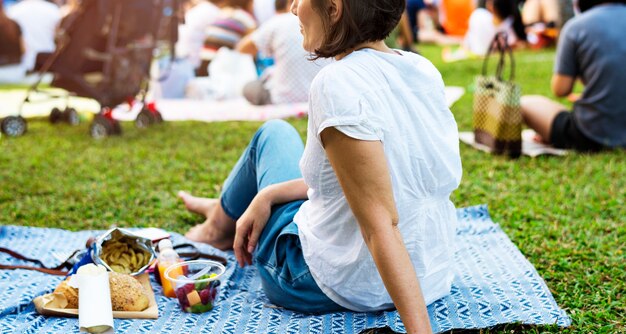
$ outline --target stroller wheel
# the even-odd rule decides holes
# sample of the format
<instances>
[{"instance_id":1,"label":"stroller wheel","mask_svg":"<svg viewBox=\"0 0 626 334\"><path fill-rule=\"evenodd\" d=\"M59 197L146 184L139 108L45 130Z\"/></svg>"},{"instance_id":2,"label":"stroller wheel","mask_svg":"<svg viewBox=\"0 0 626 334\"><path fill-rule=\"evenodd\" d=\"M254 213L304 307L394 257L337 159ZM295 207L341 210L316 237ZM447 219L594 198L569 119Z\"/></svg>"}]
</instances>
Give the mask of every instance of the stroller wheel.
<instances>
[{"instance_id":1,"label":"stroller wheel","mask_svg":"<svg viewBox=\"0 0 626 334\"><path fill-rule=\"evenodd\" d=\"M110 134L112 134L112 128L111 124L107 118L99 114L95 116L95 117L90 127L90 135L95 139L102 139L106 137Z\"/></svg>"},{"instance_id":2,"label":"stroller wheel","mask_svg":"<svg viewBox=\"0 0 626 334\"><path fill-rule=\"evenodd\" d=\"M155 116L147 109L142 109L140 113L137 116L136 121L135 119L135 124L137 128L146 128L148 127L155 122Z\"/></svg>"},{"instance_id":3,"label":"stroller wheel","mask_svg":"<svg viewBox=\"0 0 626 334\"><path fill-rule=\"evenodd\" d=\"M8 116L1 122L0 126L2 132L11 137L15 137L23 135L27 129L27 125L26 121L23 117L19 116Z\"/></svg>"},{"instance_id":4,"label":"stroller wheel","mask_svg":"<svg viewBox=\"0 0 626 334\"><path fill-rule=\"evenodd\" d=\"M101 139L106 137L110 135L120 135L122 131L119 121L105 116L101 114L97 114L94 119L90 127L90 134L93 138L97 139Z\"/></svg>"},{"instance_id":5,"label":"stroller wheel","mask_svg":"<svg viewBox=\"0 0 626 334\"><path fill-rule=\"evenodd\" d=\"M55 107L55 108L52 109L49 116L49 121L53 124L54 124L60 121L63 116L63 114L60 109Z\"/></svg>"},{"instance_id":6,"label":"stroller wheel","mask_svg":"<svg viewBox=\"0 0 626 334\"><path fill-rule=\"evenodd\" d=\"M75 126L79 124L80 123L80 119L77 111L73 108L67 108L63 113L64 118L70 125Z\"/></svg>"},{"instance_id":7,"label":"stroller wheel","mask_svg":"<svg viewBox=\"0 0 626 334\"><path fill-rule=\"evenodd\" d=\"M116 135L121 135L122 131L119 121L118 121L114 119L108 119L110 123L112 131L111 134Z\"/></svg>"},{"instance_id":8,"label":"stroller wheel","mask_svg":"<svg viewBox=\"0 0 626 334\"><path fill-rule=\"evenodd\" d=\"M154 109L153 116L156 124L157 123L162 123L163 121L162 115L159 111L155 110Z\"/></svg>"}]
</instances>

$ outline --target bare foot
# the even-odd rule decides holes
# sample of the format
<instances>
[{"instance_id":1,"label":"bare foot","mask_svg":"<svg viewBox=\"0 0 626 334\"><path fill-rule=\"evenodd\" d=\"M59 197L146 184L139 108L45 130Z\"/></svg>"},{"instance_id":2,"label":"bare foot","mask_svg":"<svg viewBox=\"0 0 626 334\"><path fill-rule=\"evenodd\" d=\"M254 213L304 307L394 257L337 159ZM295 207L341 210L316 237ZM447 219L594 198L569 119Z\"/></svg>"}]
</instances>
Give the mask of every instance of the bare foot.
<instances>
[{"instance_id":1,"label":"bare foot","mask_svg":"<svg viewBox=\"0 0 626 334\"><path fill-rule=\"evenodd\" d=\"M184 203L188 211L204 216L206 218L208 218L216 205L220 202L218 199L198 197L192 195L184 191L179 191L177 195L181 198Z\"/></svg>"},{"instance_id":2,"label":"bare foot","mask_svg":"<svg viewBox=\"0 0 626 334\"><path fill-rule=\"evenodd\" d=\"M229 250L233 248L234 234L230 235L225 234L215 229L211 221L208 218L204 223L196 225L189 230L185 235L186 238L193 241L209 244L210 245L221 250Z\"/></svg>"},{"instance_id":3,"label":"bare foot","mask_svg":"<svg viewBox=\"0 0 626 334\"><path fill-rule=\"evenodd\" d=\"M215 200L216 204L212 206L211 211L206 220L202 223L191 228L185 235L185 237L193 241L205 243L222 250L229 250L233 248L234 237L235 235L236 222L225 213L218 200Z\"/></svg>"},{"instance_id":4,"label":"bare foot","mask_svg":"<svg viewBox=\"0 0 626 334\"><path fill-rule=\"evenodd\" d=\"M541 135L537 134L536 133L533 137L533 141L542 144L547 145L551 144L549 142L545 141Z\"/></svg>"}]
</instances>

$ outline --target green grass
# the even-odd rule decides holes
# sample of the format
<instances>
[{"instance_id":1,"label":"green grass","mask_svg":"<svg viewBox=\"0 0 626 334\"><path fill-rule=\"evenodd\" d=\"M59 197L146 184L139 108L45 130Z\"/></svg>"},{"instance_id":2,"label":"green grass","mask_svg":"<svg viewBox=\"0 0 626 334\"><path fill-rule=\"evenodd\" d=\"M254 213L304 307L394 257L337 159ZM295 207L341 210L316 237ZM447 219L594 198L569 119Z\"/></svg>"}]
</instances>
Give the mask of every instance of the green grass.
<instances>
[{"instance_id":1,"label":"green grass","mask_svg":"<svg viewBox=\"0 0 626 334\"><path fill-rule=\"evenodd\" d=\"M199 222L199 218L186 212L175 196L176 191L182 189L207 196L218 196L221 183L260 123L252 122L202 123L192 122L171 122L145 130L135 129L132 123L123 123L124 136L95 141L87 135L88 123L73 127L62 125L54 126L42 120L29 122L29 132L21 138L0 138L0 224L65 228L70 230L105 229L114 226L157 226L180 233ZM492 216L545 279L557 302L573 319L572 327L561 331L571 333L607 333L626 332L626 282L626 202L626 156L623 151L592 155L574 154L564 157L523 158L516 160L492 156L461 145L464 173L460 188L453 195L454 202L460 207L487 203ZM550 95L549 84L554 50L538 52L518 52L516 78L524 93ZM448 64L440 63L440 48L424 46L419 50L438 66L447 85L463 86L471 92L473 79L480 71L481 61L471 60ZM461 130L471 130L471 93L467 94L452 107ZM490 332L560 332L559 328L507 326ZM306 128L306 119L290 120L304 136Z\"/></svg>"}]
</instances>

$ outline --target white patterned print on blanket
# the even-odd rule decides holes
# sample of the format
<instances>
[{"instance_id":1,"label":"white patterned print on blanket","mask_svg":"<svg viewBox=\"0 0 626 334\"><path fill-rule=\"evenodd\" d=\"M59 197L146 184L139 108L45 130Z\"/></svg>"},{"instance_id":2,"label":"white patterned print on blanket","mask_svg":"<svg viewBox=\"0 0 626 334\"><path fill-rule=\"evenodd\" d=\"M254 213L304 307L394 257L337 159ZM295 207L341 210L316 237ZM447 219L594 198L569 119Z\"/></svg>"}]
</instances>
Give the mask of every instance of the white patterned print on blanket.
<instances>
[{"instance_id":1,"label":"white patterned print on blanket","mask_svg":"<svg viewBox=\"0 0 626 334\"><path fill-rule=\"evenodd\" d=\"M563 310L559 308L542 278L500 228L492 222L485 205L458 209L459 226L457 231L458 245L455 255L457 270L451 294L428 306L431 323L435 332L457 329L482 328L508 323L519 322L526 324L556 324L563 327L571 325L571 320ZM159 320L139 320L115 319L116 332L121 333L348 333L357 333L368 328L388 326L395 331L405 331L397 312L360 313L346 312L315 316L297 313L270 306L264 294L255 268L249 266L243 269L236 266L232 253L224 253L205 245L195 244L204 252L227 256L229 263L221 291L213 311L197 315L190 315L181 311L176 300L163 297L159 285L152 281L159 308ZM78 333L77 319L39 316L30 301L36 296L51 291L62 278L25 270L0 270L0 291L4 292L0 304L0 333L27 332ZM49 265L57 264L51 252L68 252L80 247L89 236L96 235L97 231L83 232L71 232L55 229L45 229L16 226L0 226L0 245L42 260ZM0 263L18 263L0 252ZM173 233L174 244L186 242L182 236Z\"/></svg>"}]
</instances>

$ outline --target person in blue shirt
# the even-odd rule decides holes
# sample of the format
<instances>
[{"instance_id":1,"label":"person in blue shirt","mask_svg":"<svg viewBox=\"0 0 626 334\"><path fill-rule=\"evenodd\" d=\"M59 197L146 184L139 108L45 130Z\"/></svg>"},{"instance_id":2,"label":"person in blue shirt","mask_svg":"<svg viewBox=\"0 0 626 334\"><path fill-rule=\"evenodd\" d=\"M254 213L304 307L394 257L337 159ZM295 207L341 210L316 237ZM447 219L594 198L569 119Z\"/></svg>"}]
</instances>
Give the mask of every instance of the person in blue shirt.
<instances>
[{"instance_id":1,"label":"person in blue shirt","mask_svg":"<svg viewBox=\"0 0 626 334\"><path fill-rule=\"evenodd\" d=\"M574 102L573 109L570 113L567 107L544 96L523 96L521 102L523 117L527 125L538 133L540 140L559 148L570 148L580 151L596 151L613 148L626 148L626 105L623 98L626 94L626 67L623 62L626 57L626 39L623 34L626 30L626 0L579 0L578 5L581 14L568 21L564 26L560 35L551 87L554 94L559 97L570 96L578 78L584 85L582 96Z\"/></svg>"}]
</instances>

